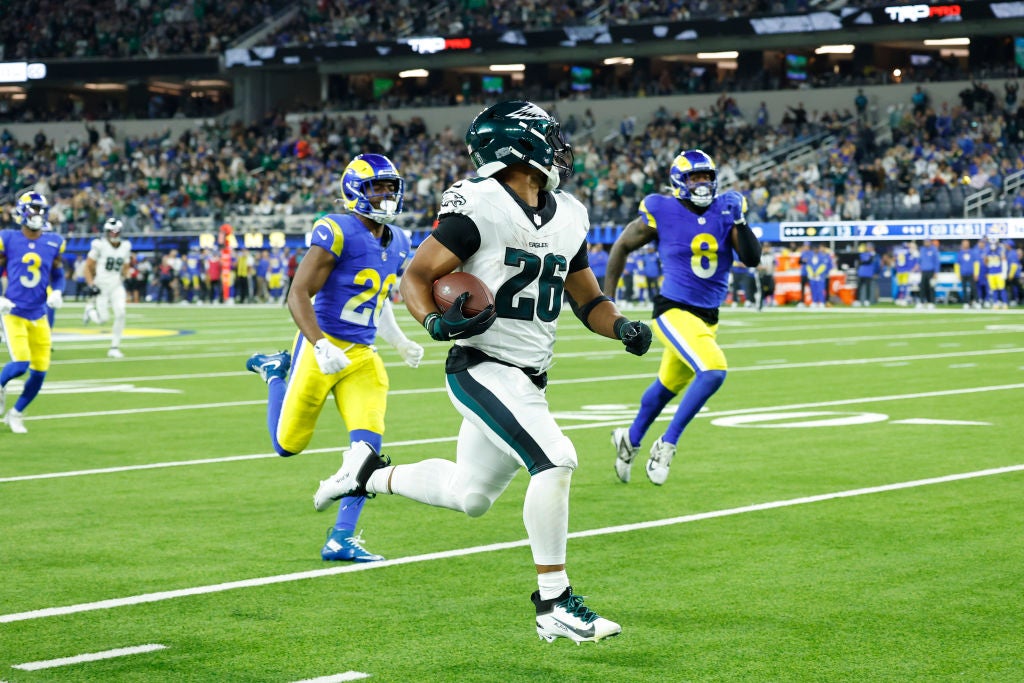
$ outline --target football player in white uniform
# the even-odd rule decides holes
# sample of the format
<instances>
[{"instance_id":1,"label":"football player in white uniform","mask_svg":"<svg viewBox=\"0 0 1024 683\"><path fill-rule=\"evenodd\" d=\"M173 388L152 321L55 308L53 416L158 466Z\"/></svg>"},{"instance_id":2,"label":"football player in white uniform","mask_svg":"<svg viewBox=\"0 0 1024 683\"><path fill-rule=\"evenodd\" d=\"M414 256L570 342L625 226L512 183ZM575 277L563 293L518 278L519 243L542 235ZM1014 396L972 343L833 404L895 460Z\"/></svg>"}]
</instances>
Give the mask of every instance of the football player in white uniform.
<instances>
[{"instance_id":1,"label":"football player in white uniform","mask_svg":"<svg viewBox=\"0 0 1024 683\"><path fill-rule=\"evenodd\" d=\"M107 355L112 358L124 358L119 346L125 326L126 314L126 291L124 285L131 259L131 241L120 239L124 223L116 217L111 217L104 223L104 237L93 240L86 260L85 277L88 292L92 298L86 305L82 323L104 324L109 320L111 308L113 312L113 322L111 336L111 346Z\"/></svg>"},{"instance_id":2,"label":"football player in white uniform","mask_svg":"<svg viewBox=\"0 0 1024 683\"><path fill-rule=\"evenodd\" d=\"M449 397L462 416L455 462L438 458L393 467L368 444L355 444L345 452L343 466L336 475L322 482L313 502L318 509L332 498L357 493L395 494L476 517L485 513L523 467L531 476L522 511L536 567L538 590L532 594L538 635L550 642L561 636L579 642L600 640L621 633L620 625L591 611L571 588L565 567L571 475L577 464L575 448L553 419L545 394L548 368L552 365L555 331L565 291L577 316L595 333L622 341L628 351L640 356L648 350L653 333L645 323L625 319L602 290L588 263L587 235L590 223L585 207L568 193L556 191L561 173L572 173L572 152L560 135L558 123L541 108L527 101L508 101L487 108L474 119L465 138L479 178L457 182L443 194L437 227L418 249L399 285L407 307L435 340L454 341L445 367ZM457 268L481 278L495 294L495 305L468 319L462 314L463 295L442 315L432 298L432 282Z\"/></svg>"}]
</instances>

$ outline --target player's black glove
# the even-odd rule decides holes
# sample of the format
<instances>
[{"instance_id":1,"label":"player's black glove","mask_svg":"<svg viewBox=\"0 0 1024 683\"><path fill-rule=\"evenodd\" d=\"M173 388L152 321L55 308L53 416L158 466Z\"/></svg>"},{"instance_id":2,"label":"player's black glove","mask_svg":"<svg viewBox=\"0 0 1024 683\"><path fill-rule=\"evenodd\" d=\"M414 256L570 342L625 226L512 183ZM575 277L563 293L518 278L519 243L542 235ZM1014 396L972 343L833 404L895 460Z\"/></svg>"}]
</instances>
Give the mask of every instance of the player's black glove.
<instances>
[{"instance_id":1,"label":"player's black glove","mask_svg":"<svg viewBox=\"0 0 1024 683\"><path fill-rule=\"evenodd\" d=\"M449 341L454 339L471 337L483 333L492 325L496 318L493 304L489 305L476 315L466 319L461 308L469 296L469 292L462 292L443 314L431 313L424 319L424 327L433 339L439 341Z\"/></svg>"},{"instance_id":2,"label":"player's black glove","mask_svg":"<svg viewBox=\"0 0 1024 683\"><path fill-rule=\"evenodd\" d=\"M97 296L101 293L99 287L94 285L90 286L86 286L84 291L85 297L92 297Z\"/></svg>"},{"instance_id":3,"label":"player's black glove","mask_svg":"<svg viewBox=\"0 0 1024 683\"><path fill-rule=\"evenodd\" d=\"M652 341L652 332L649 326L642 322L638 321L629 321L624 318L620 318L615 324L614 330L619 339L623 342L628 352L638 356L642 356L648 351Z\"/></svg>"}]
</instances>

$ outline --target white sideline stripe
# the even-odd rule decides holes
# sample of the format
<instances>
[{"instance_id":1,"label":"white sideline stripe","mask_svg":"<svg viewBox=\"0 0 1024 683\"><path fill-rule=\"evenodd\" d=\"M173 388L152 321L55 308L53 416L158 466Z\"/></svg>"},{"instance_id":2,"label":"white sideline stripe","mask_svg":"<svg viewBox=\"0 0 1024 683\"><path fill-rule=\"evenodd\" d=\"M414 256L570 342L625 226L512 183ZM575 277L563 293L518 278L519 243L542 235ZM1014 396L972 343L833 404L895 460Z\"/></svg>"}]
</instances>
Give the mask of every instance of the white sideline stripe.
<instances>
[{"instance_id":1,"label":"white sideline stripe","mask_svg":"<svg viewBox=\"0 0 1024 683\"><path fill-rule=\"evenodd\" d=\"M100 652L84 654L56 659L39 661L13 665L12 668L29 671L53 668L87 662L113 658L167 649L167 646L160 644L147 644L144 645L114 649Z\"/></svg>"},{"instance_id":2,"label":"white sideline stripe","mask_svg":"<svg viewBox=\"0 0 1024 683\"><path fill-rule=\"evenodd\" d=\"M1024 352L1024 347L1006 347L997 349L972 351L955 353L952 352L883 358L866 358L823 361L814 361L803 363L788 363L786 359L763 359L755 361L756 367L744 367L730 368L731 372L765 369L812 367L821 367L835 365L864 364L887 362L893 360L922 360L992 355ZM165 375L143 375L97 379L74 380L74 384L87 385L95 384L101 386L117 382L149 382L179 380L202 380L216 378L249 376L253 374L245 370L210 373L200 373ZM391 394L433 392L446 390L432 388L424 390L396 390ZM601 377L600 381L650 376L646 374L614 377ZM398 361L385 363L385 367L403 367L405 362ZM421 364L443 364L445 360L425 360ZM559 357L572 356L592 356L592 354L563 354ZM552 380L550 384L557 384L565 380ZM599 381L594 378L586 378L586 381ZM51 383L44 386L43 393L47 393L46 389ZM599 353L602 358L610 353ZM621 353L616 349L615 354Z\"/></svg>"},{"instance_id":3,"label":"white sideline stripe","mask_svg":"<svg viewBox=\"0 0 1024 683\"><path fill-rule=\"evenodd\" d=\"M762 413L902 400L1024 389L1024 383L1007 385L988 386L917 393L835 400L822 402L804 403L718 411L702 411L696 416L702 418L712 418ZM35 474L0 478L0 484L24 481L164 468L274 458L280 457L275 453L252 454L193 460L156 463L85 470ZM387 450L399 447L432 444L457 441L457 436L449 436L388 442ZM562 425L562 431L572 431L629 424L632 420L610 420L590 422L578 425ZM305 450L303 454L330 453L344 451L344 446ZM670 421L671 416L657 418L656 422ZM39 419L53 418L58 416L47 416Z\"/></svg>"},{"instance_id":4,"label":"white sideline stripe","mask_svg":"<svg viewBox=\"0 0 1024 683\"><path fill-rule=\"evenodd\" d=\"M306 679L299 681L294 683L342 683L348 681L362 680L371 677L370 674L353 671L311 679Z\"/></svg>"},{"instance_id":5,"label":"white sideline stripe","mask_svg":"<svg viewBox=\"0 0 1024 683\"><path fill-rule=\"evenodd\" d=\"M1024 347L984 350L969 352L929 354L872 358L846 359L800 363L778 363L770 365L745 366L730 368L729 372L742 372L873 364L914 360L935 360L954 357L982 356L1024 352ZM29 421L122 415L135 415L153 412L174 412L248 406L266 404L265 399L251 401L242 401L157 407L30 416L23 418ZM548 383L552 386L651 378L650 373L554 380ZM447 392L444 387L421 388L390 391L388 396L438 393ZM141 381L174 378L170 377L145 377L102 380L82 380L87 382ZM385 365L403 365L403 362ZM197 375L198 379L208 375ZM587 357L592 354L579 354ZM42 393L46 394L45 385ZM20 386L14 383L13 388Z\"/></svg>"},{"instance_id":6,"label":"white sideline stripe","mask_svg":"<svg viewBox=\"0 0 1024 683\"><path fill-rule=\"evenodd\" d=\"M184 597L222 592L236 589L258 587L302 580L479 554L529 546L528 538L523 540L477 546L367 563L236 581L184 589L164 591L114 599L0 615L0 623L10 623L155 602ZM1024 471L1024 464L1014 465L890 484L763 503L663 519L569 533L569 539L583 538L642 530L780 508L970 479Z\"/></svg>"},{"instance_id":7,"label":"white sideline stripe","mask_svg":"<svg viewBox=\"0 0 1024 683\"><path fill-rule=\"evenodd\" d=\"M1018 329L977 329L973 330L895 334L849 337L807 338L796 340L761 341L755 340L720 344L722 349L735 349L802 346L829 344L848 344L875 341L889 341L896 337L900 340L921 338L932 339L950 337L990 336L996 334L1020 334ZM236 357L244 355L236 352L211 353L170 355L166 354L134 356L129 353L121 364L127 364L133 361L166 361ZM138 350L149 349L162 349L204 345L210 343L207 338L180 342L155 341L144 344L134 344L130 347ZM52 366L104 363L111 363L104 357L52 361ZM606 351L579 353L560 353L558 357L592 357L596 355L618 355L622 353L621 347L613 347ZM247 344L266 344L266 339L236 339L231 342L237 346ZM558 339L563 342L591 338L566 336ZM426 364L440 364L443 360L426 360ZM169 337L161 339L182 339L179 337ZM107 348L104 344L95 348Z\"/></svg>"}]
</instances>

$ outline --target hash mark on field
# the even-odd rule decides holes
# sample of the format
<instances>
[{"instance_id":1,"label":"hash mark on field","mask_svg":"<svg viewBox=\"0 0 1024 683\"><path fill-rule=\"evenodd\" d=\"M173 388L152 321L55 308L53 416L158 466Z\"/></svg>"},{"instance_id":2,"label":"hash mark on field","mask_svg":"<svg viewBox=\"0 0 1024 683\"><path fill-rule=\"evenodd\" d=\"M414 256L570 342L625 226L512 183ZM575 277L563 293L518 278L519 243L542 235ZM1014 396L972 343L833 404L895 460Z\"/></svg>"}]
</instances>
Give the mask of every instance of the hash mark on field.
<instances>
[{"instance_id":1,"label":"hash mark on field","mask_svg":"<svg viewBox=\"0 0 1024 683\"><path fill-rule=\"evenodd\" d=\"M340 683L370 678L370 674L353 671L349 671L344 673L303 680L294 683Z\"/></svg>"},{"instance_id":2,"label":"hash mark on field","mask_svg":"<svg viewBox=\"0 0 1024 683\"><path fill-rule=\"evenodd\" d=\"M972 368L977 367L977 363L959 363L955 364L950 364L948 367L951 369L955 369Z\"/></svg>"},{"instance_id":3,"label":"hash mark on field","mask_svg":"<svg viewBox=\"0 0 1024 683\"><path fill-rule=\"evenodd\" d=\"M716 418L726 416L818 408L947 396L958 396L977 393L1024 389L1024 383L1004 385L998 385L915 393L854 398L719 411L708 411L706 407L698 413L699 417ZM132 471L262 459L275 459L279 457L275 452L181 461L175 461L71 471L32 474L0 478L0 484L14 482ZM451 442L458 440L456 435L430 438L389 442L388 448ZM565 431L620 426L631 423L630 419L615 419L561 427ZM332 453L344 450L343 446L304 450L304 454ZM588 380L556 380L550 384L571 384L593 381ZM772 367L751 367L730 370L768 370ZM148 412L144 411L106 411L98 415L106 415L124 412ZM670 420L671 416L662 415L657 422ZM60 416L45 416L34 419L56 418ZM630 376L647 379L649 375ZM418 390L392 392L405 393Z\"/></svg>"},{"instance_id":4,"label":"hash mark on field","mask_svg":"<svg viewBox=\"0 0 1024 683\"><path fill-rule=\"evenodd\" d=\"M489 552L528 547L529 540L514 541L443 551L381 561L243 580L183 589L172 590L78 604L0 615L0 623L10 623L163 601L171 599L223 592L237 589L258 587L361 571L370 571L388 567L461 557ZM876 486L755 504L682 516L568 533L570 539L583 538L636 531L801 505L997 475L1024 471L1024 464L1001 467Z\"/></svg>"},{"instance_id":5,"label":"hash mark on field","mask_svg":"<svg viewBox=\"0 0 1024 683\"><path fill-rule=\"evenodd\" d=\"M101 660L167 649L167 646L160 644L148 644L138 646L128 647L49 660L45 660L15 665L11 668L28 671L32 671L71 665L81 663Z\"/></svg>"}]
</instances>

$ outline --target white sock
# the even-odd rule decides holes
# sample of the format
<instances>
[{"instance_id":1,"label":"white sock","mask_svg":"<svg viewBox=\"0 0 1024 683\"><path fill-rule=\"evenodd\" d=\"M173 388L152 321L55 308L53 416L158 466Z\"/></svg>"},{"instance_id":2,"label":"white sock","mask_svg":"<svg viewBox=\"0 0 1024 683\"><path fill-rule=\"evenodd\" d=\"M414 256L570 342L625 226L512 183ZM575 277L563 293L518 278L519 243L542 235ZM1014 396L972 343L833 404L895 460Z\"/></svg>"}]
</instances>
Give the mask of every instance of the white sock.
<instances>
[{"instance_id":1,"label":"white sock","mask_svg":"<svg viewBox=\"0 0 1024 683\"><path fill-rule=\"evenodd\" d=\"M538 574L538 584L541 600L549 600L555 598L561 595L569 585L566 570L559 571L542 573Z\"/></svg>"},{"instance_id":2,"label":"white sock","mask_svg":"<svg viewBox=\"0 0 1024 683\"><path fill-rule=\"evenodd\" d=\"M532 476L524 500L523 517L535 563L539 565L565 565L569 511L569 492L572 470L566 467L555 467Z\"/></svg>"},{"instance_id":3,"label":"white sock","mask_svg":"<svg viewBox=\"0 0 1024 683\"><path fill-rule=\"evenodd\" d=\"M126 322L124 317L115 316L113 325L112 326L112 348L118 348L122 337Z\"/></svg>"},{"instance_id":4,"label":"white sock","mask_svg":"<svg viewBox=\"0 0 1024 683\"><path fill-rule=\"evenodd\" d=\"M452 494L451 481L456 469L456 463L443 459L428 459L417 463L386 467L375 471L367 482L367 491L371 493L386 494L395 494L434 506L447 508L463 512L462 499Z\"/></svg>"}]
</instances>

